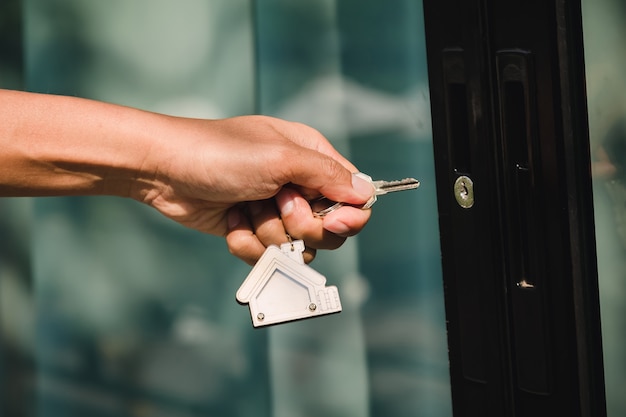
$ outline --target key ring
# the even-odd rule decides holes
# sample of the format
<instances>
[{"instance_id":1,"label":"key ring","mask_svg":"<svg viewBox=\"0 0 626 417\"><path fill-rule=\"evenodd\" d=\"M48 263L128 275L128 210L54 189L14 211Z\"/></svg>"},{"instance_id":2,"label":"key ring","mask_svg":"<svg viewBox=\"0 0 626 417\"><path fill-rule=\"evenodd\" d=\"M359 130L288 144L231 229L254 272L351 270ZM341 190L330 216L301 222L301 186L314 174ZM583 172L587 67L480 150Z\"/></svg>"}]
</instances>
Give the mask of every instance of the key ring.
<instances>
[{"instance_id":1,"label":"key ring","mask_svg":"<svg viewBox=\"0 0 626 417\"><path fill-rule=\"evenodd\" d=\"M309 201L314 215L316 217L323 217L332 212L343 206L344 204L340 202L335 202L323 196L316 199Z\"/></svg>"},{"instance_id":2,"label":"key ring","mask_svg":"<svg viewBox=\"0 0 626 417\"><path fill-rule=\"evenodd\" d=\"M292 238L289 233L285 232L288 242L289 245L290 243L292 253L295 249L294 243Z\"/></svg>"},{"instance_id":3,"label":"key ring","mask_svg":"<svg viewBox=\"0 0 626 417\"><path fill-rule=\"evenodd\" d=\"M333 201L324 196L321 196L309 201L314 216L321 218L345 205L349 205L346 203ZM365 204L359 206L357 205L351 205L351 206L363 209L370 209L377 199L376 193L372 196ZM370 176L361 172L353 174L369 182L373 185L373 181Z\"/></svg>"},{"instance_id":4,"label":"key ring","mask_svg":"<svg viewBox=\"0 0 626 417\"><path fill-rule=\"evenodd\" d=\"M319 218L323 217L336 210L346 205L358 208L365 210L371 208L377 200L377 196L373 195L365 204L361 205L351 205L346 203L340 202L336 202L325 197L321 196L315 199L309 201L314 216Z\"/></svg>"}]
</instances>

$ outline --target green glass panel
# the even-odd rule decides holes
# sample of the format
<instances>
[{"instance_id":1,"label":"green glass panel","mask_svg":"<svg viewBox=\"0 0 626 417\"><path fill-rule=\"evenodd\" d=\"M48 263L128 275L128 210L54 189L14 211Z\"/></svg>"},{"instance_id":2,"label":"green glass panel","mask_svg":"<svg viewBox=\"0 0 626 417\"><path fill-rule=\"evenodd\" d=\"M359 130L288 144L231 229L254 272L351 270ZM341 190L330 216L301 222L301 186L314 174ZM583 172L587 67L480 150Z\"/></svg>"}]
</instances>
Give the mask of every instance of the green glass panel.
<instances>
[{"instance_id":1,"label":"green glass panel","mask_svg":"<svg viewBox=\"0 0 626 417\"><path fill-rule=\"evenodd\" d=\"M589 120L593 182L601 313L608 417L626 416L626 336L626 90L626 78L624 72L626 61L626 50L623 43L626 38L626 4L620 0L583 0L583 21Z\"/></svg>"},{"instance_id":2,"label":"green glass panel","mask_svg":"<svg viewBox=\"0 0 626 417\"><path fill-rule=\"evenodd\" d=\"M416 191L383 196L373 207L372 219L364 231L337 252L320 254L314 265L338 286L346 305L341 315L318 321L304 322L271 330L270 345L273 403L276 416L313 415L338 416L451 416L451 404L448 371L432 144L422 8L421 2L398 0L391 1L315 0L306 1L264 0L257 3L257 45L260 110L264 113L310 124L318 129L361 170L377 179L399 179L410 176L419 178L423 185Z\"/></svg>"},{"instance_id":3,"label":"green glass panel","mask_svg":"<svg viewBox=\"0 0 626 417\"><path fill-rule=\"evenodd\" d=\"M35 204L32 250L34 277L35 336L31 348L35 363L34 390L36 416L141 416L270 415L266 333L252 331L248 314L235 301L235 292L250 268L229 254L223 239L186 229L134 201L103 197L38 199ZM26 88L30 90L80 96L176 115L215 118L254 112L254 58L250 3L242 0L203 1L193 0L162 1L146 0L93 2L65 0L30 0L25 2Z\"/></svg>"}]
</instances>

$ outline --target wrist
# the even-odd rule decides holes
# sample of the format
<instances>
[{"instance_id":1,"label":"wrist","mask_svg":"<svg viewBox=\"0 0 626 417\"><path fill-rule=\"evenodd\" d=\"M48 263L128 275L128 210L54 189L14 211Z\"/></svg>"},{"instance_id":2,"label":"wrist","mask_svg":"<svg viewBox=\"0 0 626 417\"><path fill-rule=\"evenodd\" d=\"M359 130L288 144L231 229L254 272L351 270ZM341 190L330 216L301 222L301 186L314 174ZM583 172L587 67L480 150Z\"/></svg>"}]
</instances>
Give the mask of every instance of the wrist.
<instances>
[{"instance_id":1,"label":"wrist","mask_svg":"<svg viewBox=\"0 0 626 417\"><path fill-rule=\"evenodd\" d=\"M134 152L127 154L126 166L113 169L117 175L118 183L115 176L107 181L107 188L115 195L131 198L141 202L150 204L155 197L164 192L168 182L169 168L176 153L175 145L173 141L177 136L172 126L177 118L161 114L138 111L142 114L134 120L138 125L130 130L134 132L129 134L128 140L134 144Z\"/></svg>"}]
</instances>

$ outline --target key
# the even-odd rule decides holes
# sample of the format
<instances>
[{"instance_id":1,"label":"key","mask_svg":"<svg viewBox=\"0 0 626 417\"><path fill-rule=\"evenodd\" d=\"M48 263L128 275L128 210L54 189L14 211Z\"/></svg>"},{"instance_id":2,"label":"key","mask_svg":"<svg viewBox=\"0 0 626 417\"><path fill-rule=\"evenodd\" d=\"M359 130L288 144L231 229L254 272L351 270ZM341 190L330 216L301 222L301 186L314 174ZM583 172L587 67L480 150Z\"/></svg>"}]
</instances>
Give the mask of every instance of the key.
<instances>
[{"instance_id":1,"label":"key","mask_svg":"<svg viewBox=\"0 0 626 417\"><path fill-rule=\"evenodd\" d=\"M374 194L370 200L360 207L362 209L368 209L377 201L377 197L383 195L393 192L415 189L419 187L420 183L417 179L411 178L406 178L401 180L389 181L380 180L374 181L370 177L365 174L359 173L358 175L371 182L375 190ZM322 196L309 202L316 217L323 217L346 204L341 202L335 202Z\"/></svg>"}]
</instances>

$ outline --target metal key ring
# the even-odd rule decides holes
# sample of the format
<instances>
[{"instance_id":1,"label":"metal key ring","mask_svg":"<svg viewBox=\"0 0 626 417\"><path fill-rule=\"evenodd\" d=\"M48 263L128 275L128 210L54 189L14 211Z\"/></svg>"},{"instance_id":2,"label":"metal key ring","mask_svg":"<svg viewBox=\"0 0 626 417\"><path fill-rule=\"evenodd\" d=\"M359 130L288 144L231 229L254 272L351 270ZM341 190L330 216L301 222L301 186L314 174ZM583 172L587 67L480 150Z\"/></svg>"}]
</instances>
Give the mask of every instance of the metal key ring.
<instances>
[{"instance_id":1,"label":"metal key ring","mask_svg":"<svg viewBox=\"0 0 626 417\"><path fill-rule=\"evenodd\" d=\"M317 198L309 201L314 215L316 217L323 217L336 210L346 205L361 209L363 210L371 208L377 199L374 194L365 204L361 205L354 205L348 204L341 202L336 202L327 198L323 196Z\"/></svg>"},{"instance_id":2,"label":"metal key ring","mask_svg":"<svg viewBox=\"0 0 626 417\"><path fill-rule=\"evenodd\" d=\"M332 212L336 210L345 204L341 202L335 202L323 196L317 198L309 201L312 210L315 217L323 217Z\"/></svg>"},{"instance_id":3,"label":"metal key ring","mask_svg":"<svg viewBox=\"0 0 626 417\"><path fill-rule=\"evenodd\" d=\"M345 205L356 207L362 209L370 209L377 199L376 194L374 194L364 205L353 205L341 202L336 202L323 196L308 201L312 209L314 217L323 217ZM354 174L372 183L372 178L366 174L359 172Z\"/></svg>"}]
</instances>

